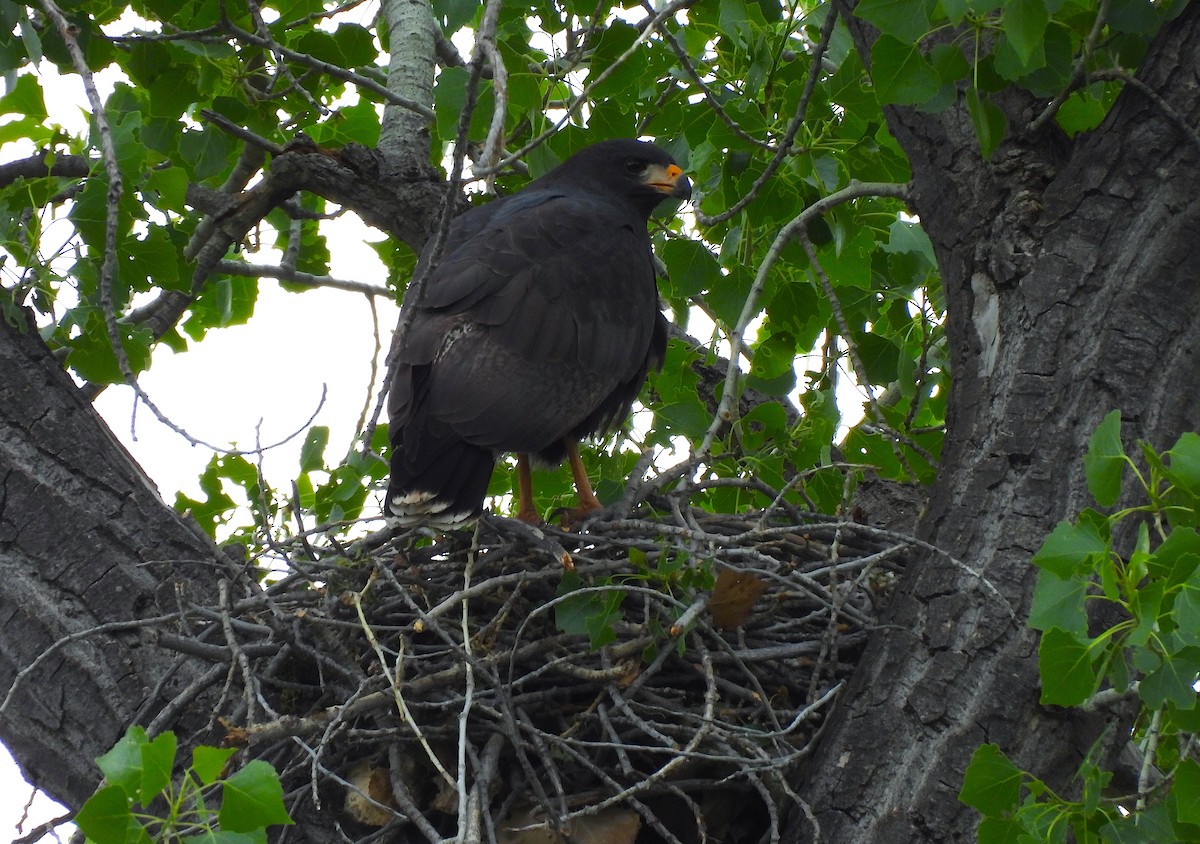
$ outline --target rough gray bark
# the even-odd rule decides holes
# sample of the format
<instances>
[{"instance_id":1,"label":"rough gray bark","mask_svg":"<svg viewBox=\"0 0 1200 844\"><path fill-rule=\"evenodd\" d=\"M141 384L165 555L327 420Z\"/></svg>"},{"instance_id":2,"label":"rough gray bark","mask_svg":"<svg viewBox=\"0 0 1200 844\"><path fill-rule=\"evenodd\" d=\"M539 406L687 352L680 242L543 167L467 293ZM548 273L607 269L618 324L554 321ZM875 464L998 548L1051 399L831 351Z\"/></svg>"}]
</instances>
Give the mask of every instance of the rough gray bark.
<instances>
[{"instance_id":1,"label":"rough gray bark","mask_svg":"<svg viewBox=\"0 0 1200 844\"><path fill-rule=\"evenodd\" d=\"M944 559L928 556L914 569L865 655L822 744L803 794L816 814L824 842L972 841L978 816L956 799L971 752L982 742L996 742L1020 765L1070 794L1070 777L1103 725L1103 718L1086 719L1039 706L1035 635L1024 626L1036 573L1028 560L1054 525L1088 504L1081 460L1088 436L1109 409L1120 408L1127 432L1165 448L1200 418L1200 303L1193 260L1200 240L1200 203L1195 192L1200 147L1161 106L1130 84L1101 128L1072 143L1053 133L1007 141L990 163L980 161L964 108L933 115L893 109L889 124L913 163L915 206L936 248L946 290L954 379L941 473L921 529L922 537L982 572L1015 610L1015 619L995 595ZM1200 85L1194 65L1200 50L1200 7L1194 5L1160 34L1138 76L1192 126L1200 124ZM1026 125L1037 113L1016 100L1004 103L1014 126ZM813 829L797 817L798 840L810 840ZM872 37L855 21L860 49Z\"/></svg>"},{"instance_id":2,"label":"rough gray bark","mask_svg":"<svg viewBox=\"0 0 1200 844\"><path fill-rule=\"evenodd\" d=\"M53 358L32 328L22 331L0 319L0 489L0 641L0 688L10 689L17 675L62 638L115 622L131 622L174 611L177 598L210 600L220 554L207 538L164 505L157 492ZM175 697L202 673L199 664L148 645L152 633L131 627L80 638L58 648L25 677L0 716L0 734L29 779L66 805L79 806L100 780L92 758L108 750L128 724ZM186 740L208 720L203 695L186 695L176 728Z\"/></svg>"}]
</instances>

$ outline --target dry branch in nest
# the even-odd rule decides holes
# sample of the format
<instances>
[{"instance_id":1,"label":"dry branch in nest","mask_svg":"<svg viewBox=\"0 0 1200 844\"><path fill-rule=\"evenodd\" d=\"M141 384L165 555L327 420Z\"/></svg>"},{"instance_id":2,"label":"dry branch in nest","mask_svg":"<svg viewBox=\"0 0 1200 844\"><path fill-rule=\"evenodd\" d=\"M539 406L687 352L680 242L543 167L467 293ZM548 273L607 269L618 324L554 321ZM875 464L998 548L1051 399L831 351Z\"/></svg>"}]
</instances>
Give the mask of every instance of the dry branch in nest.
<instances>
[{"instance_id":1,"label":"dry branch in nest","mask_svg":"<svg viewBox=\"0 0 1200 844\"><path fill-rule=\"evenodd\" d=\"M349 548L311 536L278 547L285 573L267 587L242 577L243 593L207 610L209 629L192 630L191 653L209 652L230 666L219 713L229 737L273 764L282 776L290 811L299 820L333 812L346 835L355 840L492 842L777 841L784 810L806 811L788 785L852 666L909 544L891 532L797 511L716 516L675 503L671 517L652 517L646 508L623 520L594 522L578 533L486 516L472 531L436 535L426 530L377 533Z\"/></svg>"}]
</instances>

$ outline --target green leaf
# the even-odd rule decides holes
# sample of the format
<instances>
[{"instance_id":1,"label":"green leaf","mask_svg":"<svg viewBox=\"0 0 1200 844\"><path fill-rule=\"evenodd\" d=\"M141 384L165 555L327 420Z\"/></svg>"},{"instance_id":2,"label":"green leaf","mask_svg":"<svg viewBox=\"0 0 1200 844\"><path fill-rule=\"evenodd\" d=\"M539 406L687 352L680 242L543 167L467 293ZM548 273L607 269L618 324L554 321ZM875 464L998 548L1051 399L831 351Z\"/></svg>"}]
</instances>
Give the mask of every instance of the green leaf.
<instances>
[{"instance_id":1,"label":"green leaf","mask_svg":"<svg viewBox=\"0 0 1200 844\"><path fill-rule=\"evenodd\" d=\"M1091 568L1091 560L1094 556L1108 554L1108 544L1090 524L1073 525L1067 522L1060 522L1047 538L1032 560L1035 565L1052 572L1061 578L1066 578Z\"/></svg>"},{"instance_id":2,"label":"green leaf","mask_svg":"<svg viewBox=\"0 0 1200 844\"><path fill-rule=\"evenodd\" d=\"M221 830L231 832L248 832L275 824L293 824L292 820L287 813L282 800L282 788L275 770L266 761L254 760L224 782L223 798L219 814L219 821Z\"/></svg>"},{"instance_id":3,"label":"green leaf","mask_svg":"<svg viewBox=\"0 0 1200 844\"><path fill-rule=\"evenodd\" d=\"M482 6L477 0L434 0L432 7L437 17L439 17L446 29L446 35L448 36L470 22Z\"/></svg>"},{"instance_id":4,"label":"green leaf","mask_svg":"<svg viewBox=\"0 0 1200 844\"><path fill-rule=\"evenodd\" d=\"M1031 60L1035 52L1041 48L1045 32L1050 16L1044 0L1007 0L1003 7L1002 27L1008 41L1026 68L1032 69Z\"/></svg>"},{"instance_id":5,"label":"green leaf","mask_svg":"<svg viewBox=\"0 0 1200 844\"><path fill-rule=\"evenodd\" d=\"M220 830L205 830L196 835L183 837L181 840L190 844L267 844L267 838L265 832L260 829L249 833L237 833Z\"/></svg>"},{"instance_id":6,"label":"green leaf","mask_svg":"<svg viewBox=\"0 0 1200 844\"><path fill-rule=\"evenodd\" d=\"M184 330L194 339L201 340L208 329L246 323L253 314L258 295L258 281L251 278L227 278L211 278L191 305L191 315L184 324Z\"/></svg>"},{"instance_id":7,"label":"green leaf","mask_svg":"<svg viewBox=\"0 0 1200 844\"><path fill-rule=\"evenodd\" d=\"M43 57L41 38L37 28L25 14L21 14L17 21L21 38L32 64L36 65L40 63Z\"/></svg>"},{"instance_id":8,"label":"green leaf","mask_svg":"<svg viewBox=\"0 0 1200 844\"><path fill-rule=\"evenodd\" d=\"M455 137L460 114L466 102L469 73L465 68L453 67L446 67L438 74L435 84L434 96L437 119L436 127L438 136L448 141ZM472 116L472 128L483 125L483 116L490 113L490 109L484 108L484 91L490 91L490 83L481 82L479 86L480 106ZM492 100L489 92L487 99Z\"/></svg>"},{"instance_id":9,"label":"green leaf","mask_svg":"<svg viewBox=\"0 0 1200 844\"><path fill-rule=\"evenodd\" d=\"M1187 643L1200 645L1200 584L1194 583L1188 583L1183 585L1176 597L1173 606L1173 619L1177 627L1177 634L1181 640Z\"/></svg>"},{"instance_id":10,"label":"green leaf","mask_svg":"<svg viewBox=\"0 0 1200 844\"><path fill-rule=\"evenodd\" d=\"M193 769L203 785L210 785L219 779L227 762L236 752L236 748L219 748L207 746L199 746L193 750Z\"/></svg>"},{"instance_id":11,"label":"green leaf","mask_svg":"<svg viewBox=\"0 0 1200 844\"><path fill-rule=\"evenodd\" d=\"M790 378L782 393L789 392L794 383L794 364L797 350L794 338L785 330L767 332L767 327L760 331L760 340L754 345L753 358L750 374L753 379L770 380L786 373Z\"/></svg>"},{"instance_id":12,"label":"green leaf","mask_svg":"<svg viewBox=\"0 0 1200 844\"><path fill-rule=\"evenodd\" d=\"M977 831L976 844L1022 844L1023 838L1025 827L1020 821L1010 818L987 817L980 824Z\"/></svg>"},{"instance_id":13,"label":"green leaf","mask_svg":"<svg viewBox=\"0 0 1200 844\"><path fill-rule=\"evenodd\" d=\"M935 0L863 0L854 7L854 15L868 21L883 33L910 44L916 43L931 30L930 16L935 6Z\"/></svg>"},{"instance_id":14,"label":"green leaf","mask_svg":"<svg viewBox=\"0 0 1200 844\"><path fill-rule=\"evenodd\" d=\"M1062 578L1047 569L1042 569L1038 576L1028 623L1031 628L1044 631L1055 627L1083 638L1087 632L1087 617L1085 609L1085 597L1087 593L1087 580L1078 577Z\"/></svg>"},{"instance_id":15,"label":"green leaf","mask_svg":"<svg viewBox=\"0 0 1200 844\"><path fill-rule=\"evenodd\" d=\"M889 225L889 240L880 247L887 253L908 253L920 256L925 262L928 268L937 268L936 259L930 239L919 222L902 219L898 217Z\"/></svg>"},{"instance_id":16,"label":"green leaf","mask_svg":"<svg viewBox=\"0 0 1200 844\"><path fill-rule=\"evenodd\" d=\"M1082 132L1089 131L1099 126L1111 107L1111 96L1098 96L1090 89L1084 89L1072 93L1063 103L1055 115L1056 121L1067 134L1072 137Z\"/></svg>"},{"instance_id":17,"label":"green leaf","mask_svg":"<svg viewBox=\"0 0 1200 844\"><path fill-rule=\"evenodd\" d=\"M363 65L373 65L379 57L379 51L374 41L374 37L369 29L355 23L342 22L332 35L341 53L341 60L347 68Z\"/></svg>"},{"instance_id":18,"label":"green leaf","mask_svg":"<svg viewBox=\"0 0 1200 844\"><path fill-rule=\"evenodd\" d=\"M1168 701L1183 711L1193 708L1197 701L1196 692L1193 687L1200 672L1200 648L1188 647L1173 655L1165 656L1158 668L1146 675L1139 684L1139 695L1145 704L1152 709L1156 709Z\"/></svg>"},{"instance_id":19,"label":"green leaf","mask_svg":"<svg viewBox=\"0 0 1200 844\"><path fill-rule=\"evenodd\" d=\"M685 299L720 285L725 280L718 262L703 244L694 240L682 238L673 238L663 245L659 251L661 257L668 270L668 276L662 283L664 296L669 300Z\"/></svg>"},{"instance_id":20,"label":"green leaf","mask_svg":"<svg viewBox=\"0 0 1200 844\"><path fill-rule=\"evenodd\" d=\"M918 105L932 98L941 86L940 77L916 45L904 43L889 35L881 35L872 47L872 65L871 74L879 101L883 104Z\"/></svg>"},{"instance_id":21,"label":"green leaf","mask_svg":"<svg viewBox=\"0 0 1200 844\"><path fill-rule=\"evenodd\" d=\"M1159 628L1159 616L1164 597L1165 585L1162 581L1152 581L1141 586L1134 594L1129 607L1137 621L1137 625L1129 635L1127 641L1129 645L1136 647L1144 646Z\"/></svg>"},{"instance_id":22,"label":"green leaf","mask_svg":"<svg viewBox=\"0 0 1200 844\"><path fill-rule=\"evenodd\" d=\"M1168 587L1173 586L1189 581L1200 563L1200 536L1195 529L1187 527L1176 527L1145 562L1151 576L1163 579Z\"/></svg>"},{"instance_id":23,"label":"green leaf","mask_svg":"<svg viewBox=\"0 0 1200 844\"><path fill-rule=\"evenodd\" d=\"M1041 703L1062 706L1078 706L1090 697L1096 689L1097 681L1093 667L1093 658L1090 649L1074 635L1058 628L1052 628L1043 633L1039 649L1039 669L1042 680Z\"/></svg>"},{"instance_id":24,"label":"green leaf","mask_svg":"<svg viewBox=\"0 0 1200 844\"><path fill-rule=\"evenodd\" d=\"M986 160L990 158L1003 138L1007 129L1007 119L1003 112L988 98L981 95L977 89L971 87L965 92L969 115L980 143L982 157Z\"/></svg>"},{"instance_id":25,"label":"green leaf","mask_svg":"<svg viewBox=\"0 0 1200 844\"><path fill-rule=\"evenodd\" d=\"M1085 474L1089 490L1095 500L1102 506L1109 507L1115 504L1120 493L1122 473L1126 460L1121 440L1121 418L1119 410L1111 410L1105 417L1089 439L1088 451L1084 459Z\"/></svg>"},{"instance_id":26,"label":"green leaf","mask_svg":"<svg viewBox=\"0 0 1200 844\"><path fill-rule=\"evenodd\" d=\"M120 785L109 785L100 789L87 800L73 820L88 839L96 844L146 844L150 840L144 829L131 812L129 795Z\"/></svg>"},{"instance_id":27,"label":"green leaf","mask_svg":"<svg viewBox=\"0 0 1200 844\"><path fill-rule=\"evenodd\" d=\"M179 151L182 158L193 166L193 179L199 181L210 179L224 172L229 164L229 158L233 151L233 143L227 135L214 129L189 129L179 137Z\"/></svg>"},{"instance_id":28,"label":"green leaf","mask_svg":"<svg viewBox=\"0 0 1200 844\"><path fill-rule=\"evenodd\" d=\"M965 773L959 798L962 802L975 808L986 816L999 816L1016 810L1020 806L1023 775L996 744L985 744L976 749Z\"/></svg>"},{"instance_id":29,"label":"green leaf","mask_svg":"<svg viewBox=\"0 0 1200 844\"><path fill-rule=\"evenodd\" d=\"M1200 435L1189 432L1182 435L1173 447L1167 452L1168 464L1173 482L1179 485L1192 494L1200 496Z\"/></svg>"},{"instance_id":30,"label":"green leaf","mask_svg":"<svg viewBox=\"0 0 1200 844\"><path fill-rule=\"evenodd\" d=\"M1177 818L1180 822L1195 825L1200 825L1200 764L1189 758L1181 762L1175 773L1174 791L1179 797L1177 804Z\"/></svg>"},{"instance_id":31,"label":"green leaf","mask_svg":"<svg viewBox=\"0 0 1200 844\"><path fill-rule=\"evenodd\" d=\"M0 114L19 114L37 121L46 120L47 114L43 92L35 74L24 74L17 77L14 84L9 87L6 94L0 98Z\"/></svg>"},{"instance_id":32,"label":"green leaf","mask_svg":"<svg viewBox=\"0 0 1200 844\"><path fill-rule=\"evenodd\" d=\"M1108 7L1108 16L1105 22L1116 31L1149 35L1155 31L1163 20L1162 13L1173 5L1177 8L1183 4L1157 3L1147 0L1114 0Z\"/></svg>"},{"instance_id":33,"label":"green leaf","mask_svg":"<svg viewBox=\"0 0 1200 844\"><path fill-rule=\"evenodd\" d=\"M329 434L329 426L312 426L306 435L300 454L300 472L308 472L323 469L324 465L323 453L328 442Z\"/></svg>"},{"instance_id":34,"label":"green leaf","mask_svg":"<svg viewBox=\"0 0 1200 844\"><path fill-rule=\"evenodd\" d=\"M66 363L83 379L98 384L120 383L123 377L100 314L97 310L87 320L85 332L70 342ZM134 374L144 370L149 366L151 333L147 328L122 323L118 327L122 340L122 345Z\"/></svg>"},{"instance_id":35,"label":"green leaf","mask_svg":"<svg viewBox=\"0 0 1200 844\"><path fill-rule=\"evenodd\" d=\"M1123 817L1119 816L1100 828L1101 840L1110 844L1161 844L1165 842L1177 840L1177 834L1168 812L1167 803L1161 803Z\"/></svg>"},{"instance_id":36,"label":"green leaf","mask_svg":"<svg viewBox=\"0 0 1200 844\"><path fill-rule=\"evenodd\" d=\"M132 725L110 750L96 759L97 764L110 784L121 788L130 800L139 798L142 779L142 748L149 744L144 728Z\"/></svg>"},{"instance_id":37,"label":"green leaf","mask_svg":"<svg viewBox=\"0 0 1200 844\"><path fill-rule=\"evenodd\" d=\"M558 589L558 594L565 597L555 604L555 622L557 627L564 632L576 635L588 635L591 647L596 649L615 640L614 624L620 616L620 608L627 594L624 590L614 589L571 594L585 585L575 572L565 572Z\"/></svg>"},{"instance_id":38,"label":"green leaf","mask_svg":"<svg viewBox=\"0 0 1200 844\"><path fill-rule=\"evenodd\" d=\"M177 739L173 732L167 731L141 747L141 770L140 801L143 806L148 806L154 798L170 784L177 746Z\"/></svg>"}]
</instances>

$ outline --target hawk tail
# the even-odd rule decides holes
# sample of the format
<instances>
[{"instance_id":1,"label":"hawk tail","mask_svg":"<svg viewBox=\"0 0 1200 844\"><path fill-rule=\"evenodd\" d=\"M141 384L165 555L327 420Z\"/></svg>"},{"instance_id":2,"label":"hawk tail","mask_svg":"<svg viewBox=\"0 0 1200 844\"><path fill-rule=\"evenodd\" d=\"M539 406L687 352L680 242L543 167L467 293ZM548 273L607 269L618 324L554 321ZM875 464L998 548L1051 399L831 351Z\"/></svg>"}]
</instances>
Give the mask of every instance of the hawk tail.
<instances>
[{"instance_id":1,"label":"hawk tail","mask_svg":"<svg viewBox=\"0 0 1200 844\"><path fill-rule=\"evenodd\" d=\"M403 442L395 443L390 468L390 480L385 510L400 525L429 524L438 527L458 527L476 518L481 513L496 458L492 451L457 439L451 440L444 439L435 451L423 449L406 449Z\"/></svg>"}]
</instances>

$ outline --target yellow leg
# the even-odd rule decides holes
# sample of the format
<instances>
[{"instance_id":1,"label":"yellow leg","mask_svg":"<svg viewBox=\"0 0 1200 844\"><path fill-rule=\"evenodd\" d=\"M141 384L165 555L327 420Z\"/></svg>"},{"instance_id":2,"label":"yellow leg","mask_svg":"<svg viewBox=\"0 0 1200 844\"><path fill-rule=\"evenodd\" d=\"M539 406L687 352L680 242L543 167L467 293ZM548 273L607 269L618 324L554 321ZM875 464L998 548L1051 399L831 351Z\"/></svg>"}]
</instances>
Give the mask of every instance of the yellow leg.
<instances>
[{"instance_id":1,"label":"yellow leg","mask_svg":"<svg viewBox=\"0 0 1200 844\"><path fill-rule=\"evenodd\" d=\"M530 524L541 524L542 520L535 508L533 501L532 484L529 456L524 453L517 453L518 501L519 507L517 517L520 520Z\"/></svg>"},{"instance_id":2,"label":"yellow leg","mask_svg":"<svg viewBox=\"0 0 1200 844\"><path fill-rule=\"evenodd\" d=\"M596 497L593 491L584 466L580 457L577 444L570 440L566 441L567 454L575 485L579 502L579 507L574 514L579 517L585 516L589 513L603 509L603 506Z\"/></svg>"}]
</instances>

